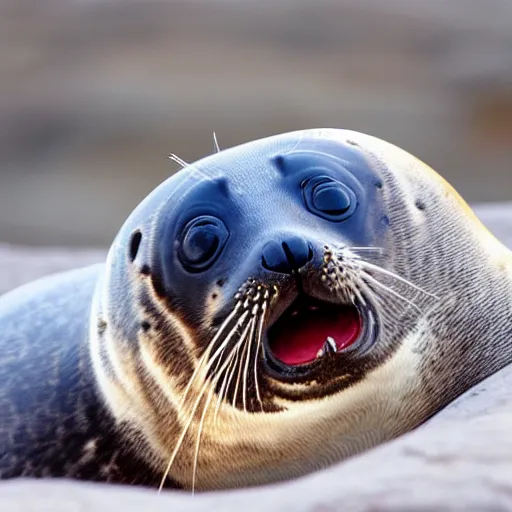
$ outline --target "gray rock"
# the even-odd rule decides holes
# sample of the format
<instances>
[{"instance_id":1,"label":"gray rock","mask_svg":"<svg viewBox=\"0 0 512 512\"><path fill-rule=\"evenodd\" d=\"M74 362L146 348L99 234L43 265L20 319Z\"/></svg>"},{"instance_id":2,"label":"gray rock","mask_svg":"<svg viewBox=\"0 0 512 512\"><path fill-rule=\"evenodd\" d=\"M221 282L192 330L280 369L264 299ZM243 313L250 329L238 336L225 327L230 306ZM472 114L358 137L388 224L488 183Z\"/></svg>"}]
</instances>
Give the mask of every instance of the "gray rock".
<instances>
[{"instance_id":1,"label":"gray rock","mask_svg":"<svg viewBox=\"0 0 512 512\"><path fill-rule=\"evenodd\" d=\"M107 250L43 248L33 248L13 246L0 243L0 295L16 287L36 279L50 274L96 263L105 260Z\"/></svg>"},{"instance_id":2,"label":"gray rock","mask_svg":"<svg viewBox=\"0 0 512 512\"><path fill-rule=\"evenodd\" d=\"M50 511L55 512L84 511L105 512L117 509L126 512L149 510L153 512L181 511L200 512L214 511L232 512L265 510L270 512L401 511L512 511L512 373L512 367L507 367L471 389L418 429L366 453L298 480L266 487L225 492L200 494L192 497L182 493L165 493L158 495L156 491L72 482L19 480L0 484L0 510L14 512ZM34 250L0 246L0 268L10 270L0 272L0 290L3 291L41 275L101 260L105 251ZM512 205L475 206L476 213L508 246L512 248Z\"/></svg>"}]
</instances>

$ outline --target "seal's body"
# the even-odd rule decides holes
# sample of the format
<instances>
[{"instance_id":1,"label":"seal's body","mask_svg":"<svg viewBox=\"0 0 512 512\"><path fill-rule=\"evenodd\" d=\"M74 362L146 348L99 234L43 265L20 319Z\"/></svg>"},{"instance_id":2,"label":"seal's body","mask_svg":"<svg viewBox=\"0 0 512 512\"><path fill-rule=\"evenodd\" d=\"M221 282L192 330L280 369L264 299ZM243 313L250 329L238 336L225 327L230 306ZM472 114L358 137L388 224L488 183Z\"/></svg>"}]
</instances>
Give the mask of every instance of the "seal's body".
<instances>
[{"instance_id":1,"label":"seal's body","mask_svg":"<svg viewBox=\"0 0 512 512\"><path fill-rule=\"evenodd\" d=\"M159 485L158 476L140 470L142 462L138 461L136 451L126 449L115 422L96 385L88 344L89 317L95 285L103 265L94 266L41 279L5 295L0 302L1 334L0 381L0 474L2 478L25 476L48 477L74 477L82 479Z\"/></svg>"},{"instance_id":2,"label":"seal's body","mask_svg":"<svg viewBox=\"0 0 512 512\"><path fill-rule=\"evenodd\" d=\"M212 489L264 483L297 476L359 452L414 428L464 391L512 360L512 255L480 223L455 191L432 170L397 147L363 134L339 130L309 130L272 137L226 150L191 164L158 187L133 212L116 237L105 264L40 281L5 295L0 301L0 380L0 476L63 476L119 482L201 489Z\"/></svg>"}]
</instances>

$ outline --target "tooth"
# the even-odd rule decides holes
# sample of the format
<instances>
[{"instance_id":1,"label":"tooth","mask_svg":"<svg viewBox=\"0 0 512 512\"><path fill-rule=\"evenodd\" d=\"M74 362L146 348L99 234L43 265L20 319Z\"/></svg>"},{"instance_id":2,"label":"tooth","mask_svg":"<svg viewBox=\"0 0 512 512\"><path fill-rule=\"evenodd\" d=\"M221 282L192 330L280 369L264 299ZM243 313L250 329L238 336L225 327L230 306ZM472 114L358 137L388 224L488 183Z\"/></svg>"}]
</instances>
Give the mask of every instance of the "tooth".
<instances>
[{"instance_id":1,"label":"tooth","mask_svg":"<svg viewBox=\"0 0 512 512\"><path fill-rule=\"evenodd\" d=\"M329 352L333 353L337 352L337 346L335 340L331 337L327 337L327 338L324 343L323 349L325 353Z\"/></svg>"},{"instance_id":2,"label":"tooth","mask_svg":"<svg viewBox=\"0 0 512 512\"><path fill-rule=\"evenodd\" d=\"M334 339L331 337L327 337L322 348L317 352L316 357L318 359L329 353L333 353L337 352L337 346Z\"/></svg>"}]
</instances>

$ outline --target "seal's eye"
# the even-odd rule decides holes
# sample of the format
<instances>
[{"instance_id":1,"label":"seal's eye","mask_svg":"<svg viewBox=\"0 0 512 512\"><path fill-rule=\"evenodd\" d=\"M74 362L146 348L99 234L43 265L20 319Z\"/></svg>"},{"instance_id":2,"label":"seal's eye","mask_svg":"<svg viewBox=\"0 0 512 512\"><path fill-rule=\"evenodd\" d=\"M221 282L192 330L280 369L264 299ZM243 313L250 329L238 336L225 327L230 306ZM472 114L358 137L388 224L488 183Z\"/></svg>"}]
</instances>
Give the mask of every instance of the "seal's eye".
<instances>
[{"instance_id":1,"label":"seal's eye","mask_svg":"<svg viewBox=\"0 0 512 512\"><path fill-rule=\"evenodd\" d=\"M351 216L356 206L357 202L354 192L345 185L327 176L317 176L306 180L301 184L305 203L309 210L313 213L328 220L335 221L341 221Z\"/></svg>"},{"instance_id":2,"label":"seal's eye","mask_svg":"<svg viewBox=\"0 0 512 512\"><path fill-rule=\"evenodd\" d=\"M178 256L183 266L188 270L192 272L204 271L214 263L228 239L229 234L225 225L220 219L209 216L201 216L189 222L184 228L178 252Z\"/></svg>"}]
</instances>

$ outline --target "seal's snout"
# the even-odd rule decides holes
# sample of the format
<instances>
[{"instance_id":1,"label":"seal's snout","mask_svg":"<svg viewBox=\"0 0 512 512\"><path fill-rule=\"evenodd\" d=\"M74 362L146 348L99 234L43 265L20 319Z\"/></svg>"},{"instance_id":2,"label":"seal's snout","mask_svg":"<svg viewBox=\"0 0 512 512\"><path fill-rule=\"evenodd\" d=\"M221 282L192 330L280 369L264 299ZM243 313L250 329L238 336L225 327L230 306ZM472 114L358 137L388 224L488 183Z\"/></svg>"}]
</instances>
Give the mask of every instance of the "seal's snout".
<instances>
[{"instance_id":1,"label":"seal's snout","mask_svg":"<svg viewBox=\"0 0 512 512\"><path fill-rule=\"evenodd\" d=\"M300 236L292 235L287 235L278 240L273 240L264 245L262 252L262 266L268 270L279 273L290 274L305 266L313 257L313 251L310 243Z\"/></svg>"}]
</instances>

